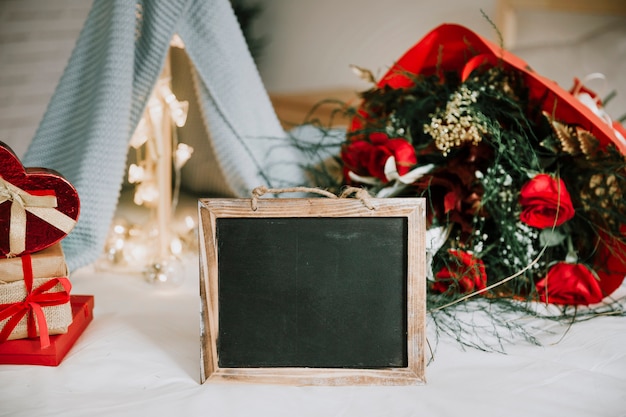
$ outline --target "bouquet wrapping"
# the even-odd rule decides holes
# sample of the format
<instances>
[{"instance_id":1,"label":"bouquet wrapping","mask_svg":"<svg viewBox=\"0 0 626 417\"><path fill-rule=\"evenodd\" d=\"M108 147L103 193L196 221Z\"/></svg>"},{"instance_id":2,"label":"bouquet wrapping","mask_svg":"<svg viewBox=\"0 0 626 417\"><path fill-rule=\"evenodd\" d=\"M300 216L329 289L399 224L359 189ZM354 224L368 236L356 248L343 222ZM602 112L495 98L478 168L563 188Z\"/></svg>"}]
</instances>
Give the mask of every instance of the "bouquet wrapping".
<instances>
[{"instance_id":1,"label":"bouquet wrapping","mask_svg":"<svg viewBox=\"0 0 626 417\"><path fill-rule=\"evenodd\" d=\"M563 305L587 305L599 302L620 286L626 274L626 158L626 130L607 116L600 98L577 79L569 92L533 71L524 61L460 25L445 24L437 27L400 58L372 89L364 92L341 149L344 177L347 184L364 186L378 196L410 196L427 198L431 261L430 291L447 299L459 299L472 292L491 298L525 299Z\"/></svg>"}]
</instances>

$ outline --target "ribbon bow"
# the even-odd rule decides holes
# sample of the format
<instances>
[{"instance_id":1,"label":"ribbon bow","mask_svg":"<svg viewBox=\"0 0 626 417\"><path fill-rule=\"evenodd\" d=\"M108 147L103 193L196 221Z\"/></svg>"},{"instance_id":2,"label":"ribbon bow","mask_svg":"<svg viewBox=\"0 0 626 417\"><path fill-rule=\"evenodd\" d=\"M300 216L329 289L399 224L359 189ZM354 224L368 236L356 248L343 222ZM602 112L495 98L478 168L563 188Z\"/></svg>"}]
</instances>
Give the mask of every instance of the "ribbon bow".
<instances>
[{"instance_id":1,"label":"ribbon bow","mask_svg":"<svg viewBox=\"0 0 626 417\"><path fill-rule=\"evenodd\" d=\"M9 240L9 253L6 257L11 257L16 256L24 252L26 243L26 212L29 212L67 234L72 230L76 222L75 220L56 209L57 205L57 200L56 196L49 193L52 191L35 191L39 193L46 193L46 195L35 195L23 190L0 177L0 204L8 201L12 201L11 210Z\"/></svg>"},{"instance_id":2,"label":"ribbon bow","mask_svg":"<svg viewBox=\"0 0 626 417\"><path fill-rule=\"evenodd\" d=\"M586 87L585 83L590 80L597 79L605 80L605 75L598 73L594 73L589 75L582 80L575 78L574 81L574 85L570 91L571 94L576 97L579 101L596 115L603 121L612 128L616 138L622 146L626 147L626 133L624 128L620 122L612 120L608 113L604 110L603 103L596 93Z\"/></svg>"},{"instance_id":3,"label":"ribbon bow","mask_svg":"<svg viewBox=\"0 0 626 417\"><path fill-rule=\"evenodd\" d=\"M64 304L70 301L71 282L65 277L53 278L40 286L33 290L33 284L32 261L28 253L22 257L22 266L24 274L24 282L26 289L26 296L23 301L11 304L0 305L0 321L8 319L0 335L0 343L6 341L14 329L26 314L28 315L27 320L28 337L33 338L37 336L37 327L39 330L40 343L42 349L46 348L50 346L50 341L47 323L43 308L45 307ZM48 292L59 284L63 287L63 291L50 293Z\"/></svg>"}]
</instances>

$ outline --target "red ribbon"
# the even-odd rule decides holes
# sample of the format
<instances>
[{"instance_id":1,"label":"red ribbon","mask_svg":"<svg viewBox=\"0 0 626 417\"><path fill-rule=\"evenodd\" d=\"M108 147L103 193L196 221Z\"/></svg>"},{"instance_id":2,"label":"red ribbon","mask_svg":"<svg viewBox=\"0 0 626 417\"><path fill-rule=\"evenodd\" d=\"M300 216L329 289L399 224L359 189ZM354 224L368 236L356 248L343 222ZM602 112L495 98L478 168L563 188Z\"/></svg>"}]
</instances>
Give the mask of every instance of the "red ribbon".
<instances>
[{"instance_id":1,"label":"red ribbon","mask_svg":"<svg viewBox=\"0 0 626 417\"><path fill-rule=\"evenodd\" d=\"M42 350L50 346L50 341L47 323L43 308L46 307L65 304L70 301L70 296L71 284L68 278L64 277L52 278L40 286L33 290L33 282L32 261L29 253L21 256L24 281L26 289L26 296L24 300L20 302L0 305L0 321L9 318L0 334L0 343L6 341L11 333L26 314L27 320L28 337L33 338L37 337L37 323L39 330L39 337ZM52 289L60 283L64 291L47 293Z\"/></svg>"}]
</instances>

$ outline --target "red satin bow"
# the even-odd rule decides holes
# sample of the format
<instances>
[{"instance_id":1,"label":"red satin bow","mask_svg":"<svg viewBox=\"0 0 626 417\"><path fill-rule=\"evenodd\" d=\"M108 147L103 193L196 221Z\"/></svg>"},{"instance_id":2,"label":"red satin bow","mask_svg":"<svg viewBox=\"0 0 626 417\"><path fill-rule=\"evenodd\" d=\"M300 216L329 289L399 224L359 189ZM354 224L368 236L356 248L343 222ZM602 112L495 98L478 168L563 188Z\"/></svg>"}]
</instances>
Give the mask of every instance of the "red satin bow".
<instances>
[{"instance_id":1,"label":"red satin bow","mask_svg":"<svg viewBox=\"0 0 626 417\"><path fill-rule=\"evenodd\" d=\"M70 301L70 296L71 284L68 278L64 277L53 278L42 285L33 290L33 284L32 261L29 254L26 254L21 257L24 280L26 291L26 296L24 300L16 303L0 305L0 321L9 318L0 334L0 343L6 341L11 333L26 314L27 320L28 337L31 338L37 337L37 327L35 321L36 320L39 330L40 343L42 349L46 348L50 346L50 341L47 323L43 309L45 307L64 304ZM61 284L63 291L48 293L48 291L54 288L57 284Z\"/></svg>"}]
</instances>

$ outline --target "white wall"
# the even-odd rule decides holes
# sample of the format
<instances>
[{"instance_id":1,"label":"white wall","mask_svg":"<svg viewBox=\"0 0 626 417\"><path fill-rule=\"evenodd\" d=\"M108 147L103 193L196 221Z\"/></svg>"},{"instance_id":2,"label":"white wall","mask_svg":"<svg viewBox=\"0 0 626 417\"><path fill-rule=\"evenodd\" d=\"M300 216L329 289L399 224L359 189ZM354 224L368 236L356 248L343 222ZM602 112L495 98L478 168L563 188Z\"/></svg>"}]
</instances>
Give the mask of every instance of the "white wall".
<instances>
[{"instance_id":1,"label":"white wall","mask_svg":"<svg viewBox=\"0 0 626 417\"><path fill-rule=\"evenodd\" d=\"M606 109L615 120L626 115L626 18L624 14L616 16L601 14L586 15L575 13L540 11L527 11L518 14L518 44L511 50L526 61L537 72L555 81L565 88L570 89L574 77L582 78L593 73L602 73L605 77L607 82L592 82L588 85L604 98L613 90L618 94L606 104ZM626 15L626 0L621 3Z\"/></svg>"},{"instance_id":2,"label":"white wall","mask_svg":"<svg viewBox=\"0 0 626 417\"><path fill-rule=\"evenodd\" d=\"M367 68L380 75L404 52L435 26L445 22L459 23L492 40L496 39L493 29L481 13L481 9L494 20L497 0L249 0L262 4L263 11L255 27L257 33L266 37L268 43L259 62L259 68L267 89L274 92L287 92L348 87L360 90L369 87L350 72L349 65L354 64ZM33 136L66 63L91 5L91 0L0 0L0 140L9 144L20 156ZM518 13L517 46L511 50L526 60L535 70L568 88L574 76L582 77L591 72L601 72L607 75L609 89L617 89L618 97L607 106L614 118L626 114L626 20L625 16L589 15L531 10Z\"/></svg>"},{"instance_id":3,"label":"white wall","mask_svg":"<svg viewBox=\"0 0 626 417\"><path fill-rule=\"evenodd\" d=\"M267 88L272 91L284 92L349 86L368 87L349 70L349 65L353 64L369 69L376 75L382 75L397 58L429 31L441 23L450 22L464 24L481 35L491 38L493 33L489 23L481 16L481 8L489 15L495 14L495 0L367 0L261 0L264 9L257 27L258 33L266 37L269 42L259 62L259 67Z\"/></svg>"},{"instance_id":4,"label":"white wall","mask_svg":"<svg viewBox=\"0 0 626 417\"><path fill-rule=\"evenodd\" d=\"M255 29L258 34L267 37L268 43L259 62L259 68L267 88L277 92L348 87L359 90L369 87L350 72L349 65L355 64L382 75L394 61L432 29L442 23L458 23L499 44L498 36L482 12L496 23L497 0L258 0L263 6L263 11ZM626 114L626 0L622 0L622 15L610 15L605 13L583 14L571 12L521 8L516 11L515 47L509 49L524 59L539 73L558 82L562 86L569 89L574 77L581 78L594 71L606 74L608 86L604 93L616 88L618 96L606 106L616 118Z\"/></svg>"},{"instance_id":5,"label":"white wall","mask_svg":"<svg viewBox=\"0 0 626 417\"><path fill-rule=\"evenodd\" d=\"M65 67L91 5L91 0L0 0L0 141L7 143L20 157L32 139L60 77Z\"/></svg>"}]
</instances>

